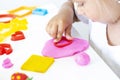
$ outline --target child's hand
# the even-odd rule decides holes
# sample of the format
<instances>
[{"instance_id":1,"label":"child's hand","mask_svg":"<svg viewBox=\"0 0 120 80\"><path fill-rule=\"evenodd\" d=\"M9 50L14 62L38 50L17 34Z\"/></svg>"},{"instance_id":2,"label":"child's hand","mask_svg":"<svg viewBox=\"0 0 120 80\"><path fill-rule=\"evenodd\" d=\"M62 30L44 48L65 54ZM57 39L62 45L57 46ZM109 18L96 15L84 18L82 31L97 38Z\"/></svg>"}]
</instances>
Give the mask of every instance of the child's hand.
<instances>
[{"instance_id":1,"label":"child's hand","mask_svg":"<svg viewBox=\"0 0 120 80\"><path fill-rule=\"evenodd\" d=\"M53 17L49 22L46 28L46 30L50 36L54 38L54 42L56 42L60 41L64 33L64 36L69 40L71 40L72 39L71 34L71 29L74 17L74 8L72 0L69 0L63 4L58 14Z\"/></svg>"},{"instance_id":2,"label":"child's hand","mask_svg":"<svg viewBox=\"0 0 120 80\"><path fill-rule=\"evenodd\" d=\"M71 34L71 29L73 21L73 15L74 14L70 13L70 11L65 11L61 12L54 16L49 22L46 28L46 30L50 36L54 38L54 42L57 42L61 40L61 38L63 35L63 33L65 37L70 40L72 39Z\"/></svg>"}]
</instances>

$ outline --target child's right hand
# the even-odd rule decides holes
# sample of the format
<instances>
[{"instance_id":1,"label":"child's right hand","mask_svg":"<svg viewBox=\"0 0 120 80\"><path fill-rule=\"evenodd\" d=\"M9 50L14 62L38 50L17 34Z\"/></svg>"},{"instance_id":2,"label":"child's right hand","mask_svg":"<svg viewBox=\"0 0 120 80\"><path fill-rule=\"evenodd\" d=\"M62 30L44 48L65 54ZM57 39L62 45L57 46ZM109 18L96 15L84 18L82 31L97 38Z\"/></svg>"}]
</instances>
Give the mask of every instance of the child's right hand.
<instances>
[{"instance_id":1,"label":"child's right hand","mask_svg":"<svg viewBox=\"0 0 120 80\"><path fill-rule=\"evenodd\" d=\"M54 42L56 42L60 41L63 35L63 33L65 37L69 40L71 40L72 39L71 34L71 28L72 26L74 13L72 9L72 12L71 10L66 8L66 10L62 10L49 21L47 26L46 29L47 33L52 37L54 38Z\"/></svg>"}]
</instances>

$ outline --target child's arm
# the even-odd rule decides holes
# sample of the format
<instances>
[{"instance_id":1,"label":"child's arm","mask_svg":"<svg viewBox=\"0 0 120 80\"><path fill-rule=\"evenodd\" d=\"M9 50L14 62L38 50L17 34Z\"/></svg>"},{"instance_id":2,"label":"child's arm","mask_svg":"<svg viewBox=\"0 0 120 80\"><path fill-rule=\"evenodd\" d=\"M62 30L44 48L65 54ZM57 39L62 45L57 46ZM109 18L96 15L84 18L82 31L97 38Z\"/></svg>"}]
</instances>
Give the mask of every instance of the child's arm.
<instances>
[{"instance_id":1,"label":"child's arm","mask_svg":"<svg viewBox=\"0 0 120 80\"><path fill-rule=\"evenodd\" d=\"M69 0L63 4L59 12L59 13L63 14L65 11L66 14L71 14L73 17L73 23L75 21L79 21L79 20L76 16L74 9L74 4L72 0ZM69 13L69 12L70 12L71 13Z\"/></svg>"},{"instance_id":2,"label":"child's arm","mask_svg":"<svg viewBox=\"0 0 120 80\"><path fill-rule=\"evenodd\" d=\"M71 0L70 0L66 2L62 5L62 6L57 15L54 16L49 22L46 28L46 30L51 37L53 37L55 42L56 42L60 41L62 36L63 36L63 33L66 37L66 38L70 40L71 38L72 40L71 34L71 30L72 24L76 19L76 17L74 13L74 6Z\"/></svg>"}]
</instances>

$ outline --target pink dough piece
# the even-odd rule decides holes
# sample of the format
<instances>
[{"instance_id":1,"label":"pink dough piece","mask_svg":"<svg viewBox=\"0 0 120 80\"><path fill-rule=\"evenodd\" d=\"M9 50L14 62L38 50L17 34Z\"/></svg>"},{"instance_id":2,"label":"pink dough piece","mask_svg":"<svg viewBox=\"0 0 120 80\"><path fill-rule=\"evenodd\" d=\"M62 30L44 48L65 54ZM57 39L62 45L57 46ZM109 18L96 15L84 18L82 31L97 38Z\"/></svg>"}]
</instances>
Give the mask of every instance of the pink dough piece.
<instances>
[{"instance_id":1,"label":"pink dough piece","mask_svg":"<svg viewBox=\"0 0 120 80\"><path fill-rule=\"evenodd\" d=\"M8 58L6 58L3 62L2 66L5 68L10 68L14 65L10 62L12 61Z\"/></svg>"},{"instance_id":2,"label":"pink dough piece","mask_svg":"<svg viewBox=\"0 0 120 80\"><path fill-rule=\"evenodd\" d=\"M59 58L71 56L77 53L82 52L88 48L89 47L89 43L85 40L77 38L74 38L71 44L68 45L61 48L55 46L53 42L53 39L48 40L45 45L42 51L43 56L46 56L55 58Z\"/></svg>"},{"instance_id":3,"label":"pink dough piece","mask_svg":"<svg viewBox=\"0 0 120 80\"><path fill-rule=\"evenodd\" d=\"M82 52L75 55L75 60L78 65L84 66L89 64L90 63L90 59L89 55L84 52Z\"/></svg>"},{"instance_id":4,"label":"pink dough piece","mask_svg":"<svg viewBox=\"0 0 120 80\"><path fill-rule=\"evenodd\" d=\"M4 63L5 64L10 63L11 62L9 58L7 58L3 61Z\"/></svg>"},{"instance_id":5,"label":"pink dough piece","mask_svg":"<svg viewBox=\"0 0 120 80\"><path fill-rule=\"evenodd\" d=\"M7 63L9 64L3 64L2 66L5 68L10 68L14 65L11 63Z\"/></svg>"}]
</instances>

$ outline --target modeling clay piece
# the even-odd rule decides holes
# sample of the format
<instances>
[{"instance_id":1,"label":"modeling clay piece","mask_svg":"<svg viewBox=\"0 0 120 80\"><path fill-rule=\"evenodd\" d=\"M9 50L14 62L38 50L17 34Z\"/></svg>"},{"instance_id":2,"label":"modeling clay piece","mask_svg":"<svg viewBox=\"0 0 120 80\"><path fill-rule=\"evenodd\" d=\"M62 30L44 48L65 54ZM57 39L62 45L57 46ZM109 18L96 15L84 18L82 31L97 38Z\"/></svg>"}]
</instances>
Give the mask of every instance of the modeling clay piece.
<instances>
[{"instance_id":1,"label":"modeling clay piece","mask_svg":"<svg viewBox=\"0 0 120 80\"><path fill-rule=\"evenodd\" d=\"M17 72L13 74L12 73L11 80L32 80L32 78L29 78L26 74Z\"/></svg>"},{"instance_id":2,"label":"modeling clay piece","mask_svg":"<svg viewBox=\"0 0 120 80\"><path fill-rule=\"evenodd\" d=\"M10 62L12 61L8 58L4 60L2 66L5 68L10 68L14 65Z\"/></svg>"},{"instance_id":3,"label":"modeling clay piece","mask_svg":"<svg viewBox=\"0 0 120 80\"><path fill-rule=\"evenodd\" d=\"M17 16L11 14L0 14L0 22L2 22L6 23L11 22L9 21L13 19ZM9 18L9 20L6 20L6 18Z\"/></svg>"},{"instance_id":4,"label":"modeling clay piece","mask_svg":"<svg viewBox=\"0 0 120 80\"><path fill-rule=\"evenodd\" d=\"M0 44L0 55L7 54L8 56L11 52L12 53L13 50L10 44L5 43L1 43L3 44Z\"/></svg>"},{"instance_id":5,"label":"modeling clay piece","mask_svg":"<svg viewBox=\"0 0 120 80\"><path fill-rule=\"evenodd\" d=\"M12 41L16 41L20 40L25 39L25 37L22 31L19 31L15 32L15 33L11 35L11 39Z\"/></svg>"},{"instance_id":6,"label":"modeling clay piece","mask_svg":"<svg viewBox=\"0 0 120 80\"><path fill-rule=\"evenodd\" d=\"M54 61L54 59L49 57L45 57L37 55L33 55L22 65L21 69L30 71L39 72L43 73L47 71L50 66L51 66Z\"/></svg>"},{"instance_id":7,"label":"modeling clay piece","mask_svg":"<svg viewBox=\"0 0 120 80\"><path fill-rule=\"evenodd\" d=\"M74 38L72 42L72 44L70 40L70 44L60 48L55 46L56 44L53 43L53 39L47 41L42 51L42 54L45 56L47 56L55 58L59 58L64 57L71 56L78 53L82 52L88 48L89 47L89 43L85 40L76 38ZM66 44L63 40L62 42L61 40L60 44L65 43ZM62 39L64 40L64 38Z\"/></svg>"},{"instance_id":8,"label":"modeling clay piece","mask_svg":"<svg viewBox=\"0 0 120 80\"><path fill-rule=\"evenodd\" d=\"M80 52L82 53L75 54L75 60L78 65L84 66L89 64L90 63L90 59L89 55L84 52Z\"/></svg>"},{"instance_id":9,"label":"modeling clay piece","mask_svg":"<svg viewBox=\"0 0 120 80\"><path fill-rule=\"evenodd\" d=\"M32 13L32 9L33 10L36 8L34 7L22 6L13 10L10 10L9 13L12 14L16 15L18 17L23 17L28 15Z\"/></svg>"},{"instance_id":10,"label":"modeling clay piece","mask_svg":"<svg viewBox=\"0 0 120 80\"><path fill-rule=\"evenodd\" d=\"M46 9L36 8L36 9L32 11L32 14L42 15L43 16L49 13L48 12Z\"/></svg>"}]
</instances>

